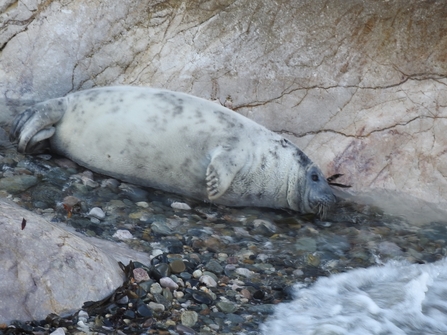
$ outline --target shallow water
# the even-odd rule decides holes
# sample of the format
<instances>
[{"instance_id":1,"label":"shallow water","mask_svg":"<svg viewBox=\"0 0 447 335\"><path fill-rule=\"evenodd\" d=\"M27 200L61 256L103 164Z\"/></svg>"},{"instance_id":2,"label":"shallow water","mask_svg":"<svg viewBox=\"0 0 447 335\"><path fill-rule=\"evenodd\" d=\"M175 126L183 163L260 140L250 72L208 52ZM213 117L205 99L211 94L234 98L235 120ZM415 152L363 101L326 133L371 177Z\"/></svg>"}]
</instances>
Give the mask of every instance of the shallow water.
<instances>
[{"instance_id":1,"label":"shallow water","mask_svg":"<svg viewBox=\"0 0 447 335\"><path fill-rule=\"evenodd\" d=\"M297 334L342 335L346 334L355 335L388 335L447 334L447 259L431 264L414 264L392 261L381 267L373 267L366 269L358 269L326 278L321 278L313 285L305 289L302 284L297 284L294 289L295 299L290 303L283 303L278 305L273 316L261 327L263 334L281 334L288 335Z\"/></svg>"},{"instance_id":2,"label":"shallow water","mask_svg":"<svg viewBox=\"0 0 447 335\"><path fill-rule=\"evenodd\" d=\"M447 275L445 268L447 229L442 210L432 208L426 213L420 212L418 208L426 209L428 205L417 201L413 204L406 198L401 201L393 194L382 195L377 198L390 207L383 209L375 206L374 195L363 195L357 198L345 194L325 220L279 210L252 208L232 208L207 204L175 195L123 183L92 173L64 159L49 156L33 157L20 155L13 151L3 152L0 162L3 178L10 179L12 184L10 192L3 190L3 196L10 198L23 207L41 214L63 226L67 225L85 235L118 242L114 235L119 229L129 231L134 239L124 241L133 249L151 254L162 253L184 257L193 252L199 253L205 259L218 259L223 254L236 259L238 265L251 273L250 279L231 271L224 273L232 280L237 280L238 285L255 287L266 292L265 298L244 300L233 294L230 298L239 304L238 313L248 321L228 330L222 325L219 331L239 331L257 335L259 323L266 319L268 314L255 312L251 307L280 302L274 316L263 326L264 332L291 334L397 334L420 334L423 329L429 334L442 331L447 311L442 302L446 293L444 286ZM37 176L37 183L25 191L12 191L14 183L21 183L20 176ZM102 220L94 220L86 214L94 207L101 207L107 216ZM173 202L186 202L192 210L180 210L170 207ZM67 196L74 197L80 201L73 207L63 206ZM291 300L290 292L296 295L292 303L284 303ZM202 330L199 322L196 330Z\"/></svg>"}]
</instances>

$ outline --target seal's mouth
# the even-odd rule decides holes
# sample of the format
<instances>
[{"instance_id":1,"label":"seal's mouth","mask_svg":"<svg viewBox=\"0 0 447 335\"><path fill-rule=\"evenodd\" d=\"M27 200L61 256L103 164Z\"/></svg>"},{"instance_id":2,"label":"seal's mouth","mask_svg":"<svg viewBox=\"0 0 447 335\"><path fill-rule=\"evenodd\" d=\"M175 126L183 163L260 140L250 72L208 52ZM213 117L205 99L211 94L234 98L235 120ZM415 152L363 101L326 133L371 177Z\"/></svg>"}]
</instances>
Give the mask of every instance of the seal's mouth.
<instances>
[{"instance_id":1,"label":"seal's mouth","mask_svg":"<svg viewBox=\"0 0 447 335\"><path fill-rule=\"evenodd\" d=\"M322 219L325 219L327 216L328 211L332 206L335 202L335 197L333 201L321 201L313 205L313 212Z\"/></svg>"}]
</instances>

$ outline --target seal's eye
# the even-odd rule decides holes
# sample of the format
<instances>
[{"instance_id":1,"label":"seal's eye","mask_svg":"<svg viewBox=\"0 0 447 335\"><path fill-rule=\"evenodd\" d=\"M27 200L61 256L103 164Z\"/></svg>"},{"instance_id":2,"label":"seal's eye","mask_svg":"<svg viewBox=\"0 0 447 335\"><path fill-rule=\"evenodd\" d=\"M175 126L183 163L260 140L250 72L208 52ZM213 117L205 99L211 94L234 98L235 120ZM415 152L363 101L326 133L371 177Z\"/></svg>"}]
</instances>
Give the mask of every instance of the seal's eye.
<instances>
[{"instance_id":1,"label":"seal's eye","mask_svg":"<svg viewBox=\"0 0 447 335\"><path fill-rule=\"evenodd\" d=\"M317 174L312 174L311 177L312 180L316 182L319 181L319 178Z\"/></svg>"}]
</instances>

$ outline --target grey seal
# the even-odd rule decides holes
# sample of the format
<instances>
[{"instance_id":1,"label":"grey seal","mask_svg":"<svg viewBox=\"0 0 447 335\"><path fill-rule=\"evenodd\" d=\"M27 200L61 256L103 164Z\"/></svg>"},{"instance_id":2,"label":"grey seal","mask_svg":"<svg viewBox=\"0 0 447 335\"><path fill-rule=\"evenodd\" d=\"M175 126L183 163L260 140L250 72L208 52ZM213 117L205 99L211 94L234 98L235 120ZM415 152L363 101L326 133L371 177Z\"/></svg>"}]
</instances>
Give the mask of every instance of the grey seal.
<instances>
[{"instance_id":1,"label":"grey seal","mask_svg":"<svg viewBox=\"0 0 447 335\"><path fill-rule=\"evenodd\" d=\"M176 193L209 202L231 206L251 206L290 209L304 213L324 213L335 201L335 196L319 168L297 147L288 140L245 117L216 103L186 94L153 88L120 86L89 89L39 103L17 116L11 128L11 138L18 141L18 152L32 154L41 152L47 148L56 153L64 156L93 171L128 182Z\"/></svg>"}]
</instances>

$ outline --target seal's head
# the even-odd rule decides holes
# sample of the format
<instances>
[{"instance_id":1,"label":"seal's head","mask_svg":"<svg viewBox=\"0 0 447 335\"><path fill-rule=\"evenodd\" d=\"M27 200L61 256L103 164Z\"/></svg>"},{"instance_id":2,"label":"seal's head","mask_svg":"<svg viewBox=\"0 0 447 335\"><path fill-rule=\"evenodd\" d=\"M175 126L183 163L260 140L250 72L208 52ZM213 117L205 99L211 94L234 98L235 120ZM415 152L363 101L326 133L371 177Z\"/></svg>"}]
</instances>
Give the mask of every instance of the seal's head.
<instances>
[{"instance_id":1,"label":"seal's head","mask_svg":"<svg viewBox=\"0 0 447 335\"><path fill-rule=\"evenodd\" d=\"M302 181L303 185L304 194L302 194L301 203L301 212L306 213L314 213L324 217L326 214L328 208L335 204L336 198L332 191L332 190L319 168L314 164L309 164L305 172L305 176Z\"/></svg>"}]
</instances>

